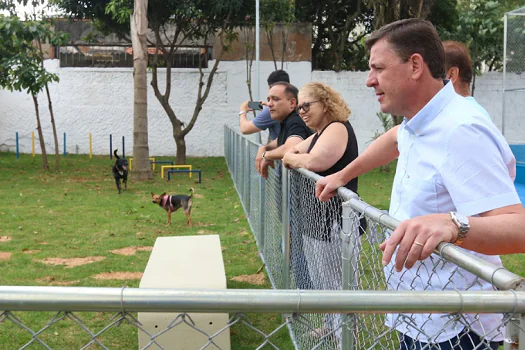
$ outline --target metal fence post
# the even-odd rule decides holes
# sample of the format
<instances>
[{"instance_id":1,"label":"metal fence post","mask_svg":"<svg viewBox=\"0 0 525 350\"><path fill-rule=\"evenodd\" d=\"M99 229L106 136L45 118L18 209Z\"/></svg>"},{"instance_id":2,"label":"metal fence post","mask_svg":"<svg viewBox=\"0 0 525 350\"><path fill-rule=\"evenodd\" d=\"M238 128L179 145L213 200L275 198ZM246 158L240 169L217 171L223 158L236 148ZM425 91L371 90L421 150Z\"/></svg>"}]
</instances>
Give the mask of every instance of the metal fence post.
<instances>
[{"instance_id":1,"label":"metal fence post","mask_svg":"<svg viewBox=\"0 0 525 350\"><path fill-rule=\"evenodd\" d=\"M282 243L283 247L282 274L282 289L289 289L290 285L290 243L289 200L289 170L283 166L281 166L282 172L281 171L282 191Z\"/></svg>"},{"instance_id":2,"label":"metal fence post","mask_svg":"<svg viewBox=\"0 0 525 350\"><path fill-rule=\"evenodd\" d=\"M265 200L265 179L261 176L259 176L259 220L258 224L259 226L259 238L260 250L263 254L265 250L265 209L266 205Z\"/></svg>"},{"instance_id":3,"label":"metal fence post","mask_svg":"<svg viewBox=\"0 0 525 350\"><path fill-rule=\"evenodd\" d=\"M246 181L245 176L245 148L244 146L245 142L245 138L239 137L239 149L238 151L240 159L239 175L240 181L238 189L240 196L241 203L244 205L245 201L245 188L244 186Z\"/></svg>"},{"instance_id":4,"label":"metal fence post","mask_svg":"<svg viewBox=\"0 0 525 350\"><path fill-rule=\"evenodd\" d=\"M248 217L250 217L250 212L251 198L250 194L251 176L251 171L250 166L251 168L250 149L250 144L248 139L244 138L244 146L245 152L244 159L245 164L244 171L245 175L244 176L244 193L245 199L244 203L245 207L245 211Z\"/></svg>"},{"instance_id":5,"label":"metal fence post","mask_svg":"<svg viewBox=\"0 0 525 350\"><path fill-rule=\"evenodd\" d=\"M513 314L507 324L506 329L506 340L504 343L504 350L525 350L525 314ZM516 291L525 291L525 282L521 282Z\"/></svg>"},{"instance_id":6,"label":"metal fence post","mask_svg":"<svg viewBox=\"0 0 525 350\"><path fill-rule=\"evenodd\" d=\"M353 221L352 214L352 210L348 202L342 203L342 228L341 233L342 251L342 290L357 290L357 278L358 254L358 250L356 246L358 242L357 229ZM357 315L353 314L342 314L342 349L349 350L353 350L357 349Z\"/></svg>"}]
</instances>

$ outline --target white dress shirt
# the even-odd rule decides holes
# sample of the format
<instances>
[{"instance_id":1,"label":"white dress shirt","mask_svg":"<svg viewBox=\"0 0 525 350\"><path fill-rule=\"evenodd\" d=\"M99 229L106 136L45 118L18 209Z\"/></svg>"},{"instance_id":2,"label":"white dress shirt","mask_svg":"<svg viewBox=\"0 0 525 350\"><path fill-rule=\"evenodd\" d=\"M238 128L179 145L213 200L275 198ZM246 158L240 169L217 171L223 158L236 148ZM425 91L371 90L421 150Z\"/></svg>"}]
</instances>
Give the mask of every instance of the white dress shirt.
<instances>
[{"instance_id":1,"label":"white dress shirt","mask_svg":"<svg viewBox=\"0 0 525 350\"><path fill-rule=\"evenodd\" d=\"M513 183L516 171L515 159L504 137L489 119L469 101L454 92L452 83L447 83L432 100L411 119L403 121L398 132L398 143L399 157L392 192L389 214L400 221L428 214L456 211L468 216L475 216L481 213L520 202ZM394 268L395 255L384 270L389 288L396 290L492 290L492 286L484 281L476 280L476 276L450 263L433 264L438 260L434 257L418 262L409 270L404 269L398 274ZM455 321L451 315L437 314L419 314L407 315L416 322L413 326L397 314L389 314L385 323L414 339L439 343L452 338L462 331L466 322L481 336L488 334L491 341L502 340L501 330L501 314L468 315L460 322ZM501 266L500 256L490 256L471 252L476 255L496 265Z\"/></svg>"}]
</instances>

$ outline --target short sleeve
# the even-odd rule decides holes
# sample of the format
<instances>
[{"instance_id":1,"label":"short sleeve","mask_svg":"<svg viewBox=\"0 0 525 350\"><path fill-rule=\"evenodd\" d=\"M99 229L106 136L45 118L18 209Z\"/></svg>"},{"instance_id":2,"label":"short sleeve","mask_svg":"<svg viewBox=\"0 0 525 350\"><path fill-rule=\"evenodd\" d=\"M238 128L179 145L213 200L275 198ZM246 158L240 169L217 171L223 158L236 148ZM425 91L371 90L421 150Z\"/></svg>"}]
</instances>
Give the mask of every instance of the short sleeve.
<instances>
[{"instance_id":1,"label":"short sleeve","mask_svg":"<svg viewBox=\"0 0 525 350\"><path fill-rule=\"evenodd\" d=\"M494 132L482 124L468 124L458 126L452 133L446 148L446 156L440 170L443 183L450 195L458 211L466 215L474 215L506 206L521 203L515 189L506 160L506 147Z\"/></svg>"},{"instance_id":2,"label":"short sleeve","mask_svg":"<svg viewBox=\"0 0 525 350\"><path fill-rule=\"evenodd\" d=\"M290 137L299 137L304 140L308 138L312 133L310 129L304 124L300 118L299 120L295 120L291 123L290 124L287 131L286 140Z\"/></svg>"},{"instance_id":3,"label":"short sleeve","mask_svg":"<svg viewBox=\"0 0 525 350\"><path fill-rule=\"evenodd\" d=\"M269 109L266 105L261 112L252 120L253 124L258 128L262 130L266 130L267 129L278 122L273 120L271 117Z\"/></svg>"}]
</instances>

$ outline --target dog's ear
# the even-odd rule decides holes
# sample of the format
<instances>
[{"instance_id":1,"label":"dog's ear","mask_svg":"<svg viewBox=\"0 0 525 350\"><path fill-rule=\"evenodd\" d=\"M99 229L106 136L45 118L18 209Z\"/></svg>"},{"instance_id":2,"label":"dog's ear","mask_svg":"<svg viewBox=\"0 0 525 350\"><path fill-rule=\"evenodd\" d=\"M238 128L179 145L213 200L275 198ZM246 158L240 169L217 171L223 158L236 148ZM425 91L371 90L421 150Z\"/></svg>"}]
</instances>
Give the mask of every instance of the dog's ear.
<instances>
[{"instance_id":1,"label":"dog's ear","mask_svg":"<svg viewBox=\"0 0 525 350\"><path fill-rule=\"evenodd\" d=\"M152 192L151 191L151 196L154 197L154 193Z\"/></svg>"},{"instance_id":2,"label":"dog's ear","mask_svg":"<svg viewBox=\"0 0 525 350\"><path fill-rule=\"evenodd\" d=\"M166 192L162 193L160 197L162 197L166 195Z\"/></svg>"}]
</instances>

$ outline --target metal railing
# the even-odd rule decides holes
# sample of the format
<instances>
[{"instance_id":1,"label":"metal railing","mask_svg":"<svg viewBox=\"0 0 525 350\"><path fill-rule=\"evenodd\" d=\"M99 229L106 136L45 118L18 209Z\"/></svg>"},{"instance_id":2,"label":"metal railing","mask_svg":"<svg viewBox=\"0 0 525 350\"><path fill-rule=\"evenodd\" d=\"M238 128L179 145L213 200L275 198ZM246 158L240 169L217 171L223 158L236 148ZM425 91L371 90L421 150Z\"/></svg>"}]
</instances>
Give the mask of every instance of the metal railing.
<instances>
[{"instance_id":1,"label":"metal railing","mask_svg":"<svg viewBox=\"0 0 525 350\"><path fill-rule=\"evenodd\" d=\"M384 267L381 262L382 254L377 243L384 241L387 233L398 226L399 222L383 211L369 205L352 192L344 188L340 188L337 195L327 203L321 203L314 196L315 183L320 177L316 174L303 169L292 171L285 170L276 162L275 169L270 171L267 181L258 175L254 166L254 159L259 146L227 127L225 131L225 154L228 165L254 234L273 286L277 289L352 290L372 291L383 290L397 291L399 287L399 277L390 265ZM332 348L337 348L342 343L344 349L378 348L391 349L398 348L398 338L393 328L403 330L424 343L439 342L449 334L459 334L463 329L472 330L488 341L497 341L505 339L505 325L509 322L510 316L484 314L482 302L477 313L460 312L452 314L438 313L415 313L408 311L392 314L385 317L376 313L357 315L302 315L324 333L331 334ZM411 279L411 290L475 291L483 290L489 293L495 290L518 290L523 287L523 278L504 269L495 258L494 265L480 258L479 254L468 252L453 245L442 243L425 264L418 264L410 270L406 270L403 277ZM318 344L304 335L310 331L291 324L291 332L298 348L305 349L314 348ZM445 280L439 275L442 270L447 273ZM486 304L492 302L487 294ZM342 322L347 325L352 327L341 327ZM494 325L488 330L486 324Z\"/></svg>"},{"instance_id":2,"label":"metal railing","mask_svg":"<svg viewBox=\"0 0 525 350\"><path fill-rule=\"evenodd\" d=\"M234 348L264 349L398 349L400 342L396 326L407 326L422 341L434 341L448 328L474 330L486 341L504 339L504 349L523 349L525 344L525 290L523 279L499 266L490 264L449 244L442 244L431 259L433 268L428 271L414 266L412 273L415 282L426 280L444 266L451 266L452 275L439 286L432 286L436 291L397 290L392 284L393 273L381 265L381 253L378 246L388 231L400 224L384 212L369 205L347 189L340 189L338 195L328 203L319 203L312 194L317 175L303 170L289 172L278 165L270 171L268 180L261 180L252 165L258 146L226 127L225 132L225 150L227 162L252 228L274 290L191 290L118 288L0 286L0 343L0 349L84 349L94 347L108 349L141 349L177 349L165 339L173 333L180 337L197 337L200 342L196 349L229 349L220 342L228 331ZM208 326L195 321L195 313L228 313L228 321L210 330ZM143 324L139 313L158 313L169 321L164 325L151 328ZM479 331L479 318L495 314L498 322ZM432 321L439 331L429 332L426 326ZM464 349L457 340L449 344L455 349ZM491 290L480 290L488 280ZM488 345L481 345L476 349L491 349ZM275 319L275 313L284 315ZM137 340L142 336L146 343Z\"/></svg>"}]
</instances>

